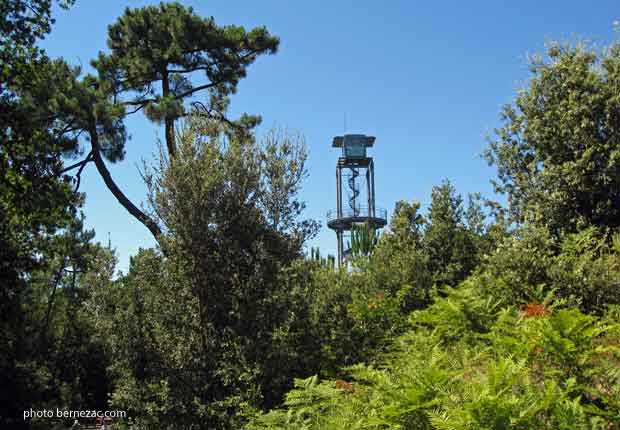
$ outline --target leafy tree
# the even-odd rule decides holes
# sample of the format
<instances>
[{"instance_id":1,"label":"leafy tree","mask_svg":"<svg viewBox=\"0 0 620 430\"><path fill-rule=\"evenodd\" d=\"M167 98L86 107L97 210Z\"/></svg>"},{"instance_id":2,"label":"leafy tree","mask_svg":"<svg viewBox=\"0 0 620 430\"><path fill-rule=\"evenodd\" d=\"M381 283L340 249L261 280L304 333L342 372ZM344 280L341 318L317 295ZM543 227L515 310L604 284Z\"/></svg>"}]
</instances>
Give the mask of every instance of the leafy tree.
<instances>
[{"instance_id":1,"label":"leafy tree","mask_svg":"<svg viewBox=\"0 0 620 430\"><path fill-rule=\"evenodd\" d=\"M429 270L433 273L434 281L438 286L448 285L454 286L468 275L477 263L477 252L475 238L479 231L473 231L466 224L462 198L456 191L450 182L446 180L439 186L433 187L427 223L425 227L423 243L428 256ZM479 217L476 213L474 229L481 230Z\"/></svg>"},{"instance_id":2,"label":"leafy tree","mask_svg":"<svg viewBox=\"0 0 620 430\"><path fill-rule=\"evenodd\" d=\"M115 383L109 394L111 407L127 411L128 420L118 424L140 428L151 428L155 426L186 428L212 419L227 408L222 402L227 394L225 378L204 378L208 368L200 348L198 326L198 306L186 282L174 267L155 250L142 250L131 259L129 274L113 282L104 277L94 280L92 287L93 292L86 305L92 316L94 333L105 340L106 355L114 358L109 367L109 373ZM243 366L236 361L235 365L225 366L219 365L217 370L230 372ZM223 392L219 398L212 394L207 404L205 396L209 389Z\"/></svg>"},{"instance_id":3,"label":"leafy tree","mask_svg":"<svg viewBox=\"0 0 620 430\"><path fill-rule=\"evenodd\" d=\"M558 296L574 301L585 312L602 314L611 305L620 305L620 234L611 235L602 233L593 227L576 234L569 235L561 244L560 252L548 269L549 276L551 280L550 284L555 288Z\"/></svg>"},{"instance_id":4,"label":"leafy tree","mask_svg":"<svg viewBox=\"0 0 620 430\"><path fill-rule=\"evenodd\" d=\"M306 203L298 199L298 194L301 188L301 184L308 176L306 165L307 156L305 140L302 135L288 133L282 130L272 129L266 133L261 142L262 187L260 203L265 215L267 223L276 230L285 233L295 248L299 247L318 231L320 225L314 220L306 220L300 218L306 207Z\"/></svg>"},{"instance_id":5,"label":"leafy tree","mask_svg":"<svg viewBox=\"0 0 620 430\"><path fill-rule=\"evenodd\" d=\"M526 303L534 299L539 299L540 291L553 291L555 295L569 301L573 306L578 307L584 312L602 314L609 305L620 304L618 289L620 282L620 245L618 237L606 234L593 227L574 234L567 235L562 241L558 241L543 227L535 227L530 225L517 229L512 236L499 243L496 249L485 258L474 278L485 295L501 300L505 303Z\"/></svg>"},{"instance_id":6,"label":"leafy tree","mask_svg":"<svg viewBox=\"0 0 620 430\"><path fill-rule=\"evenodd\" d=\"M420 207L420 203L416 201L410 204L403 200L396 202L392 218L391 217L389 228L392 237L399 242L410 242L421 248L423 233L423 228L426 221L423 216L419 213Z\"/></svg>"},{"instance_id":7,"label":"leafy tree","mask_svg":"<svg viewBox=\"0 0 620 430\"><path fill-rule=\"evenodd\" d=\"M590 225L613 228L620 226L620 111L620 44L614 43L605 50L598 51L581 44L573 47L555 44L548 49L546 57L535 57L531 67L533 76L527 88L520 91L514 102L503 109L502 116L504 125L497 130L486 153L488 162L497 166L499 181L495 184L496 190L506 194L513 220L522 223L527 221L546 226L556 235L566 232L574 232Z\"/></svg>"},{"instance_id":8,"label":"leafy tree","mask_svg":"<svg viewBox=\"0 0 620 430\"><path fill-rule=\"evenodd\" d=\"M50 263L48 268L32 272L30 282L33 302L27 303L31 321L29 337L33 342L33 355L49 373L38 393L46 402L40 405L70 410L107 408L109 381L106 371L109 357L104 354L103 340L94 333L89 314L83 305L90 295L90 274L99 272L98 260L107 260L113 271L115 261L111 250L90 242L95 232L83 230L83 219L73 222L65 232L54 237L55 248L41 256ZM48 419L39 424L45 429L49 424ZM102 276L111 276L109 268Z\"/></svg>"},{"instance_id":9,"label":"leafy tree","mask_svg":"<svg viewBox=\"0 0 620 430\"><path fill-rule=\"evenodd\" d=\"M429 269L429 257L423 243L426 219L419 213L420 203L415 201L410 204L404 201L398 201L396 205L391 219L389 231L383 232L368 265L364 267L366 276L370 282L375 284L389 294L399 297L401 309L405 315L415 309L427 306L431 301L431 289L433 285L433 277Z\"/></svg>"},{"instance_id":10,"label":"leafy tree","mask_svg":"<svg viewBox=\"0 0 620 430\"><path fill-rule=\"evenodd\" d=\"M158 164L145 170L152 213L165 233L161 244L166 257L146 250L133 260L131 272L105 301L105 315L98 326L111 338L117 363L112 369L118 385L112 396L115 405L130 410L135 428L150 428L155 425L183 428L200 423L201 428L240 428L242 405L276 405L289 383L281 370L302 371L303 353L308 336L300 323L307 320L308 309L303 288L308 284L294 282L291 274L304 273L288 267L301 256L301 248L307 236L297 228L302 222L294 217L302 206L295 198L296 186L301 177L306 152L301 142L293 149L290 138L271 141L265 145L238 133L234 127L200 115L190 117L181 132L176 155L169 159L163 146ZM270 181L269 173L282 170L284 180ZM274 214L285 214L280 223L274 223Z\"/></svg>"}]
</instances>

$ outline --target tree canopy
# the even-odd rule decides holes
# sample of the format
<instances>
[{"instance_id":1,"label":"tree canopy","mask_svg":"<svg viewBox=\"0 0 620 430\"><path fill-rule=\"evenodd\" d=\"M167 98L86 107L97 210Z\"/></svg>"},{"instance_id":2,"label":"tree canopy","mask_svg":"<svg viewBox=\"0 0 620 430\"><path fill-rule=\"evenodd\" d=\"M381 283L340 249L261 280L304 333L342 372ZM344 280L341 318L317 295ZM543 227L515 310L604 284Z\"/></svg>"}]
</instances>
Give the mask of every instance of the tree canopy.
<instances>
[{"instance_id":1,"label":"tree canopy","mask_svg":"<svg viewBox=\"0 0 620 430\"><path fill-rule=\"evenodd\" d=\"M547 57L535 57L531 65L532 77L527 87L520 91L513 103L505 107L502 114L504 125L497 130L486 153L486 159L498 168L497 190L507 195L513 219L521 223L528 221L548 226L555 234L574 232L590 225L614 228L620 227L620 106L620 45L615 43L602 50L589 49L583 43L573 47L554 43L547 52Z\"/></svg>"},{"instance_id":2,"label":"tree canopy","mask_svg":"<svg viewBox=\"0 0 620 430\"><path fill-rule=\"evenodd\" d=\"M102 53L92 62L103 82L111 87L112 93L124 96L122 103L136 112L143 109L150 120L165 124L165 138L169 155L174 156L175 148L174 121L185 115L187 110L183 101L201 91L208 90L211 98L206 104L208 113L222 118L227 103L226 97L235 92L238 82L246 76L247 69L261 54L272 54L277 51L279 40L270 34L264 26L247 31L239 25L218 26L212 17L206 19L196 15L191 7L187 8L178 3L162 3L157 6L150 6L134 9L127 8L117 22L108 27L108 40L109 54ZM206 82L194 83L201 78L206 78ZM161 89L155 86L161 82Z\"/></svg>"},{"instance_id":3,"label":"tree canopy","mask_svg":"<svg viewBox=\"0 0 620 430\"><path fill-rule=\"evenodd\" d=\"M247 68L259 55L276 52L279 41L262 26L248 31L239 26L218 26L213 18L205 19L178 3L163 3L158 6L129 9L110 27L108 36L109 54L100 53L93 63L98 75L82 75L80 69L71 67L61 60L42 60L48 65L35 68L36 74L14 73L16 81L11 90L35 112L37 117L45 118L47 129L54 134L56 141L63 142L62 153L78 158L86 151L84 159L61 170L60 174L67 174L76 168L75 182L78 187L81 173L88 163L94 163L107 188L130 214L147 227L158 241L162 231L153 219L126 196L107 168L105 161L116 162L123 160L128 136L124 121L128 115L144 110L151 120L165 124L165 139L169 156L175 155L174 122L191 110L199 110L203 115L234 127L237 133L252 136L247 131L260 122L260 117L244 115L236 121L226 118L229 95L235 92L239 80L246 76ZM50 15L43 9L34 15L42 17L40 28L28 21L29 14L23 15L24 24L5 26L14 40L31 39L30 34L43 34L50 29L44 18ZM205 89L209 94L207 101L196 101L193 108L186 106L185 101ZM9 3L11 10L28 11L32 4ZM195 85L193 80L205 76L208 82ZM27 61L23 61L22 68L35 67ZM157 82L161 82L161 92L156 89Z\"/></svg>"}]
</instances>

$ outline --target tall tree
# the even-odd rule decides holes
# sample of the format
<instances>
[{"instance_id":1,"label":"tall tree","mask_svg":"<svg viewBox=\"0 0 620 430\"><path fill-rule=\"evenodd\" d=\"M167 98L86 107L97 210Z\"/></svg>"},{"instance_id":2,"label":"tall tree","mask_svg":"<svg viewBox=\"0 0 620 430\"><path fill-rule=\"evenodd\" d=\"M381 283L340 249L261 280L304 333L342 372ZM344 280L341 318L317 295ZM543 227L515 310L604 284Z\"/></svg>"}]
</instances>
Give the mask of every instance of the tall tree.
<instances>
[{"instance_id":1,"label":"tall tree","mask_svg":"<svg viewBox=\"0 0 620 430\"><path fill-rule=\"evenodd\" d=\"M56 163L52 175L58 180L64 177L63 183L70 181L69 172L76 170L74 192L79 189L81 175L86 165L93 162L106 185L117 199L130 213L147 227L156 238L161 233L155 222L128 199L113 179L103 159L115 162L123 159L127 135L124 123L125 107L114 102L112 94L95 77L90 75L80 78L80 69L71 67L62 60L51 60L45 57L36 63L28 65L32 72L15 76L12 88L13 94L19 101L19 108L26 112L24 132L34 129L40 134L36 142L44 153L53 154ZM63 166L63 157L79 157L85 152L85 146L87 154L84 159L69 166ZM10 140L16 141L22 132L15 124L7 133ZM7 118L16 118L15 113L8 113Z\"/></svg>"},{"instance_id":2,"label":"tall tree","mask_svg":"<svg viewBox=\"0 0 620 430\"><path fill-rule=\"evenodd\" d=\"M22 419L23 409L36 406L43 396L37 390L47 369L30 335L37 324L33 311L33 303L40 303L42 299L31 285L34 271L44 271L51 266L41 255L53 254L55 249L54 236L57 231L67 227L73 218L80 199L66 182L57 176L62 165L61 154L68 144L52 132L53 121L46 117L37 115L30 104L21 99L18 94L23 84L36 77L40 70L49 71L50 61L36 45L37 40L48 34L53 22L51 15L51 1L3 0L0 4L0 106L0 351L0 426L8 428L25 428L30 425Z\"/></svg>"},{"instance_id":3,"label":"tall tree","mask_svg":"<svg viewBox=\"0 0 620 430\"><path fill-rule=\"evenodd\" d=\"M66 108L70 105L77 106L82 99L74 99L77 90L76 71L61 60L51 60L37 45L37 41L49 32L53 23L51 15L52 1L2 0L0 6L0 188L0 428L49 428L50 423L24 420L24 411L57 407L63 409L105 409L107 401L105 361L100 353L101 341L91 336L82 305L86 293L82 276L91 265L96 247L89 243L95 233L83 231L82 219L76 216L84 198L75 190L79 185L79 172L73 187L63 164L63 154L79 151L77 124L67 120ZM59 6L68 7L73 1L58 1Z\"/></svg>"},{"instance_id":4,"label":"tall tree","mask_svg":"<svg viewBox=\"0 0 620 430\"><path fill-rule=\"evenodd\" d=\"M177 155L171 159L162 144L160 163L145 172L152 209L164 231L162 245L166 258L145 251L133 260L130 274L112 294L119 294L120 310L108 310L102 317L102 325L118 354L114 370L119 377L113 398L116 405L134 415L135 428L159 426L170 428L240 428L239 415L242 401L258 407L262 399L269 404L277 402L285 384L273 359L285 360L290 352L274 351L274 343L279 342L291 320L296 321L288 304L294 298L282 270L300 256L303 239L296 234L296 225L304 225L293 217L300 205L292 191L300 178L296 173L305 158L305 149L301 142L296 151L290 152L291 139L276 137L264 145L252 138L240 137L228 126L202 116L191 116L180 133ZM282 172L282 182L269 180L273 171ZM108 291L102 291L104 303L109 301ZM281 223L272 222L282 213Z\"/></svg>"},{"instance_id":5,"label":"tall tree","mask_svg":"<svg viewBox=\"0 0 620 430\"><path fill-rule=\"evenodd\" d=\"M123 104L131 106L134 112L144 110L149 120L165 124L165 138L169 156L175 155L174 121L186 113L185 100L207 89L211 98L207 111L211 114L222 118L227 104L227 96L235 92L239 80L246 76L247 68L260 54L274 54L280 42L263 27L255 28L248 32L241 26L218 26L212 18L204 19L195 14L192 8L187 8L178 3L162 3L158 6L149 6L137 9L126 9L124 15L108 29L108 43L110 54L100 53L98 59L92 62L98 70L103 81L110 85L114 93L123 96ZM202 74L207 81L193 84Z\"/></svg>"},{"instance_id":6,"label":"tall tree","mask_svg":"<svg viewBox=\"0 0 620 430\"><path fill-rule=\"evenodd\" d=\"M424 234L424 247L428 254L429 268L434 278L435 283L439 286L447 285L454 286L465 278L475 265L477 256L473 236L466 223L462 197L456 191L454 186L446 179L441 185L433 187L431 204L429 209L428 218Z\"/></svg>"},{"instance_id":7,"label":"tall tree","mask_svg":"<svg viewBox=\"0 0 620 430\"><path fill-rule=\"evenodd\" d=\"M48 125L65 144L63 152L75 156L88 152L82 160L61 170L58 175L76 171L76 186L87 163L94 163L106 186L129 213L146 226L157 240L162 233L155 221L128 198L113 178L104 161L117 162L123 160L127 138L124 122L126 116L144 109L150 119L165 122L168 155L175 156L174 121L186 113L184 101L202 90L208 90L210 95L209 103L196 102L202 113L232 126L240 133L249 136L248 130L259 122L259 118L245 115L235 122L226 118L227 96L235 91L238 81L245 76L247 67L262 53L273 53L277 50L278 39L269 35L265 28L256 28L247 33L241 26L218 27L211 18L206 20L196 15L191 8L185 8L177 3L163 4L127 11L117 24L110 26L109 35L110 56L101 53L93 65L99 70L99 76L80 76L80 69L69 67L61 61L52 62L53 73L35 74L34 79L22 88L19 97L28 101L31 107L39 110L38 117L47 118ZM195 86L190 82L197 72L204 72L209 82ZM155 84L161 80L161 94L156 94ZM83 143L90 147L85 152Z\"/></svg>"},{"instance_id":8,"label":"tall tree","mask_svg":"<svg viewBox=\"0 0 620 430\"><path fill-rule=\"evenodd\" d=\"M591 49L582 44L575 46L553 45L547 52L547 57L536 57L531 65L532 78L526 88L519 92L514 102L503 109L502 116L504 125L497 130L486 153L487 161L498 168L499 180L495 185L498 192L506 193L514 222L530 222L548 227L555 235L578 230L589 225L616 228L620 226L620 110L620 44L616 42L604 50Z\"/></svg>"}]
</instances>

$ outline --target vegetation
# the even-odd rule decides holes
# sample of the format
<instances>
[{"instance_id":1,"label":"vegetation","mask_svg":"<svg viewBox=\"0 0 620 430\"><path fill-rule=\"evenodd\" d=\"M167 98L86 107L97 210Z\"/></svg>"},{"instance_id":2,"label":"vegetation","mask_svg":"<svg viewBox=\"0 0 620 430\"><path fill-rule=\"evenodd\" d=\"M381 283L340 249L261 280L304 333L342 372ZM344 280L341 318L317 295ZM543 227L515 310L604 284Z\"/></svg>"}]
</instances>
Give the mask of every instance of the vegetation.
<instances>
[{"instance_id":1,"label":"vegetation","mask_svg":"<svg viewBox=\"0 0 620 430\"><path fill-rule=\"evenodd\" d=\"M533 76L528 87L519 93L514 103L505 107L502 114L505 125L499 129L486 154L487 160L498 167L497 190L508 195L510 213L515 220L545 225L555 235L577 231L590 226L617 228L620 224L620 216L618 203L620 188L620 151L618 129L620 110L620 45L615 43L599 52L582 44L574 47L557 44L549 48L547 57L534 58L531 65Z\"/></svg>"},{"instance_id":2,"label":"vegetation","mask_svg":"<svg viewBox=\"0 0 620 430\"><path fill-rule=\"evenodd\" d=\"M0 76L0 423L3 428L68 428L73 420L23 419L23 410L125 410L129 416L115 423L116 428L217 429L620 429L620 240L618 204L620 185L620 46L616 43L601 51L585 46L554 45L532 64L532 80L503 113L504 124L491 139L486 159L498 168L497 190L507 195L506 208L472 193L466 201L447 180L432 189L430 208L423 214L418 202L397 201L388 229L379 235L363 224L353 230L346 269L314 249L304 256L304 246L319 229L316 221L303 218L304 204L298 194L307 176L304 136L276 129L258 137L254 128L260 117L226 118L227 100L258 55L276 53L279 40L264 28L221 27L175 2L128 10L109 29L108 50L93 61L95 73L86 76L63 60L49 59L36 43L52 29L51 1L0 0ZM118 201L157 238L157 246L132 256L128 274L117 274L113 249L93 242L94 232L85 230L79 186L84 166L92 162ZM123 193L104 163L122 161L128 134L124 119L140 110L165 128L156 163L143 166L149 204L140 210ZM207 82L193 84L198 74Z\"/></svg>"},{"instance_id":3,"label":"vegetation","mask_svg":"<svg viewBox=\"0 0 620 430\"><path fill-rule=\"evenodd\" d=\"M350 251L349 255L352 257L369 256L373 251L378 241L377 232L367 223L359 225L357 224L353 224L351 231L351 241L347 244Z\"/></svg>"},{"instance_id":4,"label":"vegetation","mask_svg":"<svg viewBox=\"0 0 620 430\"><path fill-rule=\"evenodd\" d=\"M411 314L412 330L394 341L393 348L376 366L358 365L347 368L348 378L319 381L316 376L296 380L295 389L287 394L283 408L259 415L249 424L248 429L359 429L363 428L392 429L605 429L618 428L620 416L620 392L618 307L611 308L603 318L597 318L563 306L560 302L532 302L525 307L503 306L480 295L473 283L468 282L457 289L452 289L428 308Z\"/></svg>"}]
</instances>

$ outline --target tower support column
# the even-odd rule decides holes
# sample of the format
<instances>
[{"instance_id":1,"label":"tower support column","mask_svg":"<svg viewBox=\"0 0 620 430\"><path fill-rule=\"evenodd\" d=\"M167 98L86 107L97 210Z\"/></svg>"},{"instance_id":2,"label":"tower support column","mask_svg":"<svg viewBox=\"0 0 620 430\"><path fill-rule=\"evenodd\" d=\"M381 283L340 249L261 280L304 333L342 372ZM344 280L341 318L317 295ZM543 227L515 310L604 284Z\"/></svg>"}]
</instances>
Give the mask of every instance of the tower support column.
<instances>
[{"instance_id":1,"label":"tower support column","mask_svg":"<svg viewBox=\"0 0 620 430\"><path fill-rule=\"evenodd\" d=\"M369 213L371 217L375 217L376 216L375 209L375 191L374 168L374 162L371 158L369 165L370 185L370 189L372 196L369 200L371 203L371 205L369 205Z\"/></svg>"},{"instance_id":2,"label":"tower support column","mask_svg":"<svg viewBox=\"0 0 620 430\"><path fill-rule=\"evenodd\" d=\"M337 167L336 171L337 185L336 183L337 191L337 214L338 218L342 218L342 170L340 164L338 164Z\"/></svg>"},{"instance_id":3,"label":"tower support column","mask_svg":"<svg viewBox=\"0 0 620 430\"><path fill-rule=\"evenodd\" d=\"M337 237L337 245L338 263L338 267L342 267L343 257L343 231L341 230L336 231Z\"/></svg>"}]
</instances>

